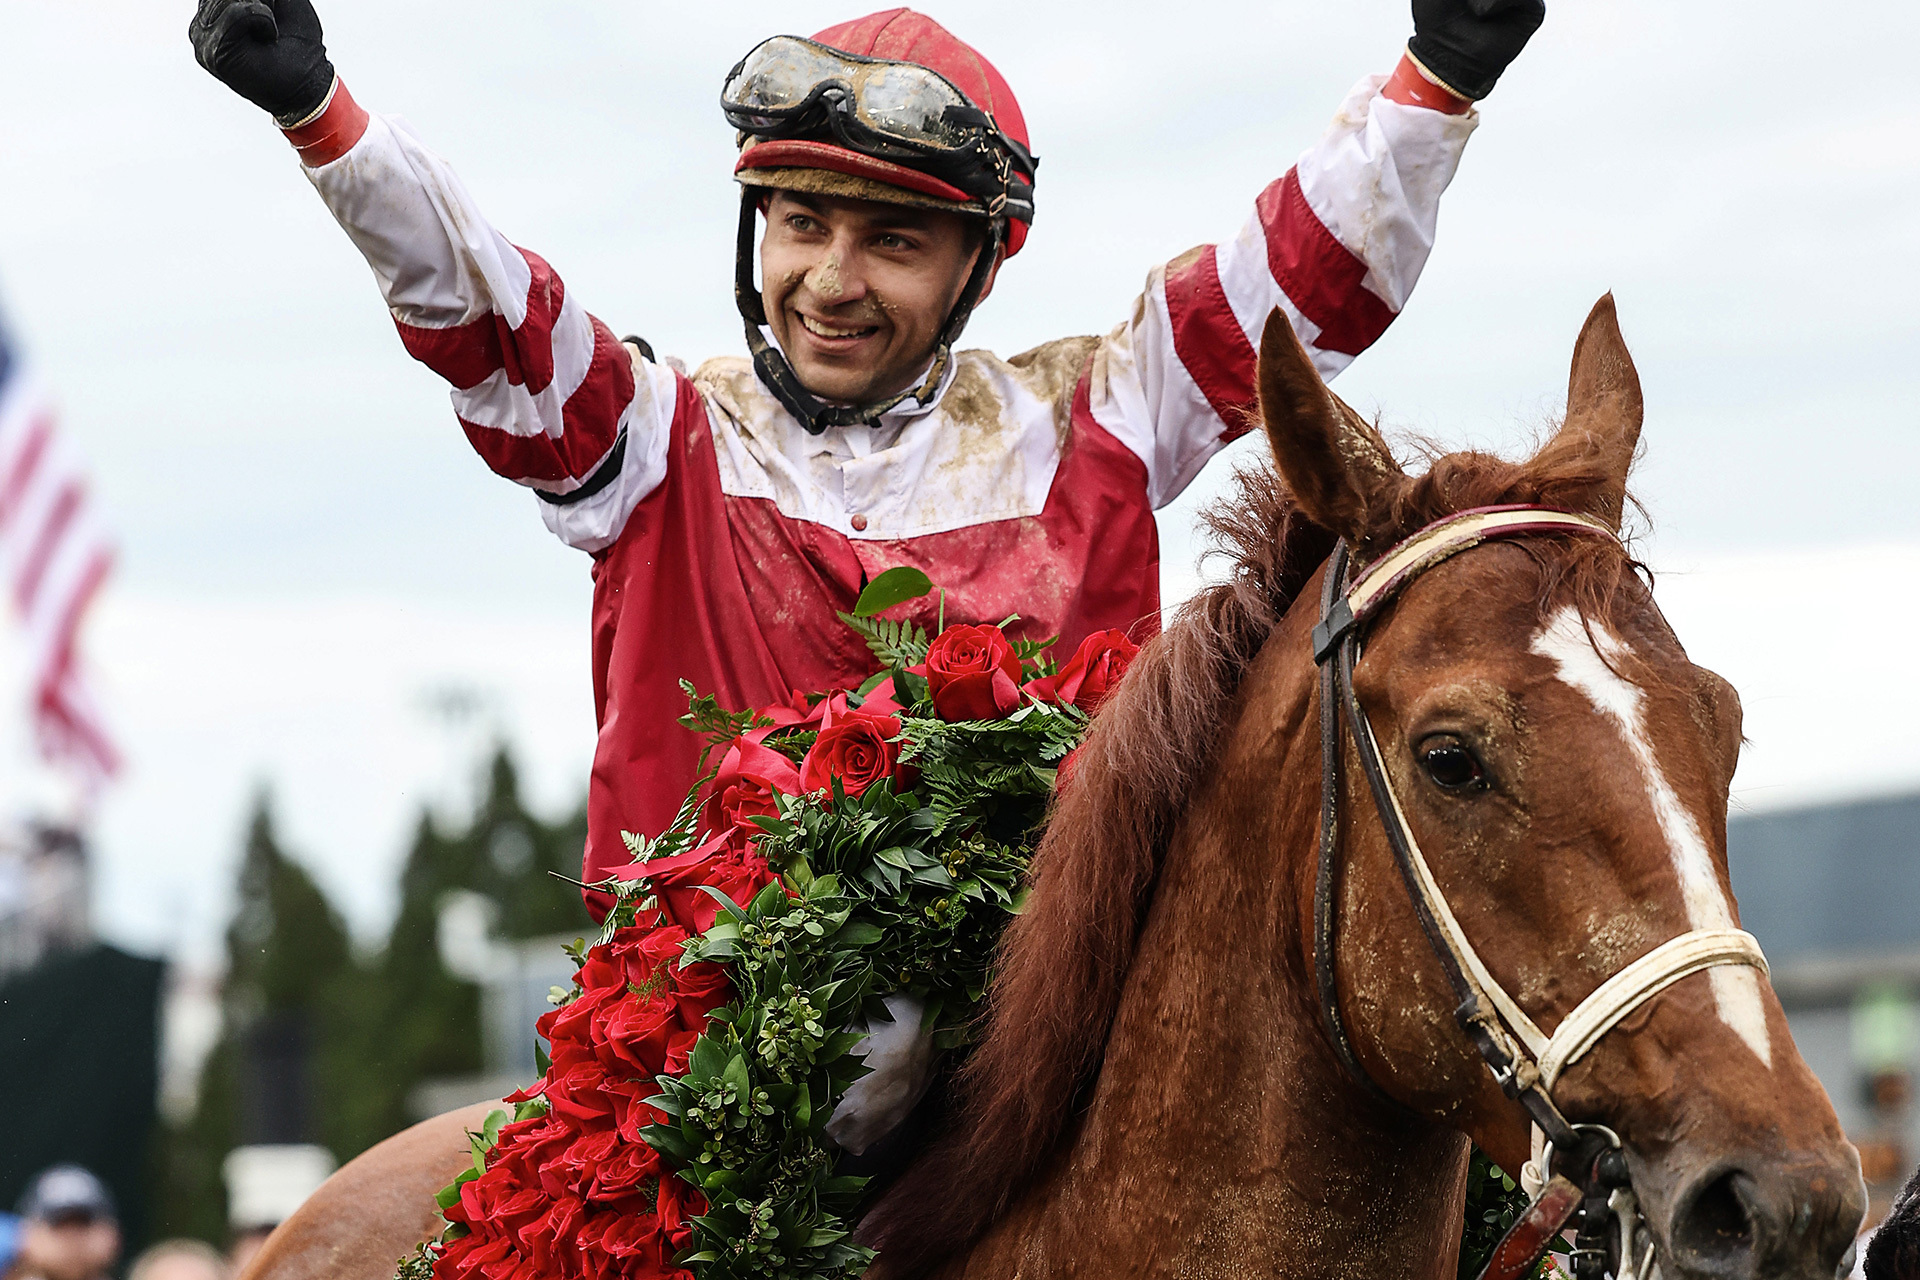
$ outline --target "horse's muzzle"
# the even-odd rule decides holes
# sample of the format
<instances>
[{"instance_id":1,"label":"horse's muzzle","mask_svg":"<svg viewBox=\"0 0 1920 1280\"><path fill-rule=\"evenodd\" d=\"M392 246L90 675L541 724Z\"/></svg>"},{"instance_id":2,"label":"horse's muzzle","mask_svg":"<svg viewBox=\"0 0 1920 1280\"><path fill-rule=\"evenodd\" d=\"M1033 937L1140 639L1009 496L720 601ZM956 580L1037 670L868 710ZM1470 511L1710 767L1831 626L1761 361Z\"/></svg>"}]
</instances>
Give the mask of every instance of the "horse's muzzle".
<instances>
[{"instance_id":1,"label":"horse's muzzle","mask_svg":"<svg viewBox=\"0 0 1920 1280\"><path fill-rule=\"evenodd\" d=\"M1635 1183L1653 1194L1642 1197L1658 1239L1663 1237L1662 1270L1667 1280L1830 1280L1848 1259L1866 1207L1865 1191L1852 1148L1844 1146L1835 1151L1785 1155L1724 1156L1704 1166L1680 1154L1636 1172Z\"/></svg>"}]
</instances>

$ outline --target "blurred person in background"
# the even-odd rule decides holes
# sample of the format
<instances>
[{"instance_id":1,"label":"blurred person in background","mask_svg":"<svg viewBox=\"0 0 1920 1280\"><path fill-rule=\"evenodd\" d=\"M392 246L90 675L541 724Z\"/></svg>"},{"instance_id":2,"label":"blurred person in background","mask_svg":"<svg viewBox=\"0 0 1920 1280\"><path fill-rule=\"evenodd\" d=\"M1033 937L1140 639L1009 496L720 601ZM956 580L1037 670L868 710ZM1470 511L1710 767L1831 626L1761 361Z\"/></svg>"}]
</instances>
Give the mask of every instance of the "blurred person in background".
<instances>
[{"instance_id":1,"label":"blurred person in background","mask_svg":"<svg viewBox=\"0 0 1920 1280\"><path fill-rule=\"evenodd\" d=\"M141 1253L129 1268L126 1280L227 1280L231 1274L226 1259L207 1242L194 1239L179 1238L160 1241Z\"/></svg>"},{"instance_id":2,"label":"blurred person in background","mask_svg":"<svg viewBox=\"0 0 1920 1280\"><path fill-rule=\"evenodd\" d=\"M276 1224L252 1226L236 1230L224 1261L224 1266L229 1274L240 1275L277 1228Z\"/></svg>"},{"instance_id":3,"label":"blurred person in background","mask_svg":"<svg viewBox=\"0 0 1920 1280\"><path fill-rule=\"evenodd\" d=\"M14 1274L26 1280L102 1280L111 1274L120 1254L122 1243L115 1207L109 1191L93 1173L77 1165L56 1165L42 1172L30 1183L17 1208L21 1226L20 1246Z\"/></svg>"},{"instance_id":4,"label":"blurred person in background","mask_svg":"<svg viewBox=\"0 0 1920 1280\"><path fill-rule=\"evenodd\" d=\"M127 1280L226 1280L231 1273L220 1251L203 1240L161 1240L158 1245L150 1245L127 1269Z\"/></svg>"},{"instance_id":5,"label":"blurred person in background","mask_svg":"<svg viewBox=\"0 0 1920 1280\"><path fill-rule=\"evenodd\" d=\"M20 1273L17 1265L22 1232L20 1220L13 1214L0 1212L0 1280L15 1280Z\"/></svg>"},{"instance_id":6,"label":"blurred person in background","mask_svg":"<svg viewBox=\"0 0 1920 1280\"><path fill-rule=\"evenodd\" d=\"M230 1239L227 1261L233 1275L241 1274L280 1224L290 1218L335 1169L334 1157L326 1148L311 1144L269 1144L238 1147L224 1158L222 1172L226 1188Z\"/></svg>"}]
</instances>

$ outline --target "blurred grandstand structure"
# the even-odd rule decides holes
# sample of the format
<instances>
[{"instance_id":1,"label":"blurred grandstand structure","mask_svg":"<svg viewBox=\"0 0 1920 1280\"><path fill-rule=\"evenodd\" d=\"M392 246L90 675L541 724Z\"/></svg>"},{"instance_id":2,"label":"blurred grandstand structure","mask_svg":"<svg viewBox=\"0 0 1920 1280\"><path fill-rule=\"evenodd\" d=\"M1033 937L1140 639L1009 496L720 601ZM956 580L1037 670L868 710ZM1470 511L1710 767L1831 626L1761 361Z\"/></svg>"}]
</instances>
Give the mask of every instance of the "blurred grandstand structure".
<instances>
[{"instance_id":1,"label":"blurred grandstand structure","mask_svg":"<svg viewBox=\"0 0 1920 1280\"><path fill-rule=\"evenodd\" d=\"M1914 998L1920 991L1920 792L1734 816L1729 823L1729 864L1744 926L1760 940L1772 965L1772 980L1801 1053L1826 1089L1849 1138L1859 1147L1872 1201L1868 1221L1878 1221L1920 1157L1920 1110L1913 1105L1915 1071L1920 1070L1920 1024Z\"/></svg>"}]
</instances>

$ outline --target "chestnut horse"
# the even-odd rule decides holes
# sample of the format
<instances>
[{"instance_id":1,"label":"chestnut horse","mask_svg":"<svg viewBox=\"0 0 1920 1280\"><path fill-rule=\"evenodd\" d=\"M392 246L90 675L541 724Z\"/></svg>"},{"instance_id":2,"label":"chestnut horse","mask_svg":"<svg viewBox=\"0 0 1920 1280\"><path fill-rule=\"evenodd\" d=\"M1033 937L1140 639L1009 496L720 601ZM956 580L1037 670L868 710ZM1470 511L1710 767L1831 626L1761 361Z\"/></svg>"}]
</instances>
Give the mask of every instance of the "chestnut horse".
<instances>
[{"instance_id":1,"label":"chestnut horse","mask_svg":"<svg viewBox=\"0 0 1920 1280\"><path fill-rule=\"evenodd\" d=\"M861 1233L882 1250L874 1277L1454 1276L1469 1137L1509 1171L1528 1159L1528 1116L1500 1090L1453 1016L1455 999L1421 928L1348 742L1340 782L1333 991L1364 1082L1341 1064L1316 1005L1314 908L1320 799L1319 689L1310 638L1324 563L1337 536L1363 565L1427 524L1459 510L1524 503L1586 514L1618 529L1641 422L1640 388L1608 298L1596 306L1576 344L1565 424L1529 461L1454 453L1410 477L1367 424L1326 390L1284 319L1269 320L1260 356L1261 415L1278 469L1244 476L1240 498L1213 515L1234 572L1192 600L1138 660L1098 719L1035 860L1031 899L1005 937L981 1042L962 1073L954 1126L869 1213ZM1736 923L1724 856L1727 794L1742 736L1738 698L1722 679L1690 663L1621 544L1599 537L1541 536L1480 545L1425 572L1374 623L1353 686L1435 879L1493 976L1547 1029L1621 968L1676 935ZM1570 1121L1604 1123L1618 1134L1666 1280L1829 1279L1850 1247L1865 1205L1858 1163L1761 970L1725 967L1683 978L1631 1013L1558 1078L1552 1098ZM461 1167L465 1116L428 1122L348 1166L271 1240L248 1277L336 1276L368 1280L421 1237L424 1209L389 1212L368 1187L431 1187Z\"/></svg>"}]
</instances>

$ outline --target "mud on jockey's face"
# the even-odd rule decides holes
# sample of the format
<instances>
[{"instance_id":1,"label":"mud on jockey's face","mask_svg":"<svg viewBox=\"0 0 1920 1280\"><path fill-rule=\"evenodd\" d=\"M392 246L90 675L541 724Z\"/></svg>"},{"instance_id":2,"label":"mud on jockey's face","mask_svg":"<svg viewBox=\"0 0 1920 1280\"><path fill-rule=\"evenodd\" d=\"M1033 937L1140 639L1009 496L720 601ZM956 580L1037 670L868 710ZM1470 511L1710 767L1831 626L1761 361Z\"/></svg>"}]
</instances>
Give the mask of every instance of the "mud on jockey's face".
<instances>
[{"instance_id":1,"label":"mud on jockey's face","mask_svg":"<svg viewBox=\"0 0 1920 1280\"><path fill-rule=\"evenodd\" d=\"M804 387L825 401L852 404L876 402L911 387L924 371L948 317L964 289L983 238L980 222L957 213L781 190L769 197L761 250L762 294L769 325Z\"/></svg>"}]
</instances>

